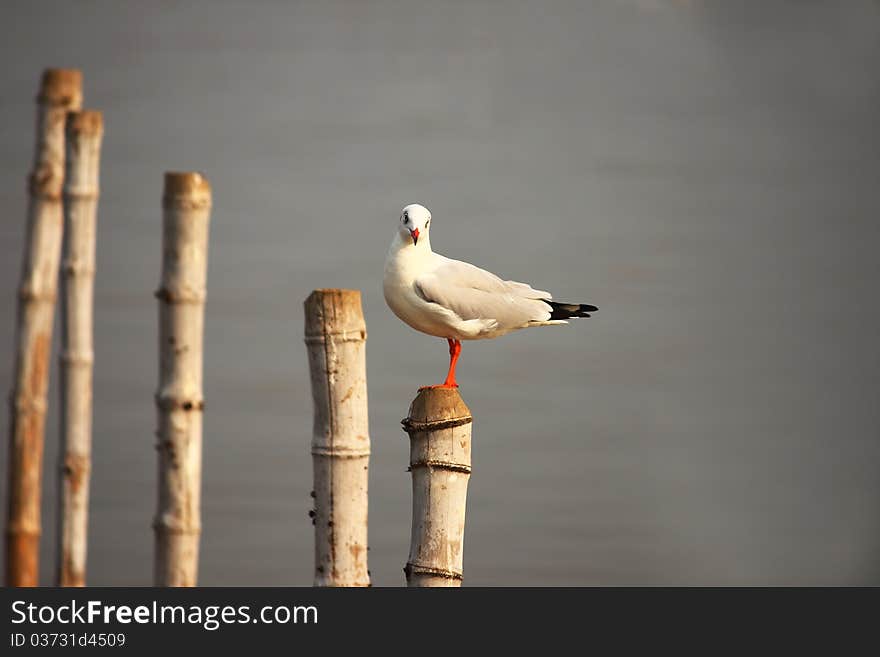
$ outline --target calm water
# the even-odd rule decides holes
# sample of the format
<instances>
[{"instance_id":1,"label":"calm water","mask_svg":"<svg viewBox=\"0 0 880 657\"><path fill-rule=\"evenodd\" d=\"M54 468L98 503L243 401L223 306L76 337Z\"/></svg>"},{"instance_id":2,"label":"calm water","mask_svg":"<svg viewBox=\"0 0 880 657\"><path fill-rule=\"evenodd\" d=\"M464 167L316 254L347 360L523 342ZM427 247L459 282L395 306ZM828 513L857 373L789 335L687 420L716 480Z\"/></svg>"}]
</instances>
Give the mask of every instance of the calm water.
<instances>
[{"instance_id":1,"label":"calm water","mask_svg":"<svg viewBox=\"0 0 880 657\"><path fill-rule=\"evenodd\" d=\"M500 2L142 3L4 3L0 11L0 205L0 387L11 386L14 317L37 84L43 66L78 66L86 73L86 106L104 110L106 119L96 296L95 425L89 575L95 585L150 583L156 464L152 394L156 384L161 175L165 169L203 169L214 185L206 339L206 397L201 584L309 585L312 573L310 402L300 303L316 287L362 288L367 322L371 430L370 563L375 585L400 585L409 542L410 486L407 440L399 426L418 385L440 381L446 370L446 343L412 332L386 309L381 292L382 261L401 206L418 200L432 208L434 248L554 292L557 298L598 304L598 317L563 329L542 329L465 346L459 375L476 420L465 554L467 584L880 584L880 307L877 303L880 233L878 114L880 107L880 3L746 3L611 0L604 2ZM47 444L42 581L53 579L58 368L54 368Z\"/></svg>"}]
</instances>

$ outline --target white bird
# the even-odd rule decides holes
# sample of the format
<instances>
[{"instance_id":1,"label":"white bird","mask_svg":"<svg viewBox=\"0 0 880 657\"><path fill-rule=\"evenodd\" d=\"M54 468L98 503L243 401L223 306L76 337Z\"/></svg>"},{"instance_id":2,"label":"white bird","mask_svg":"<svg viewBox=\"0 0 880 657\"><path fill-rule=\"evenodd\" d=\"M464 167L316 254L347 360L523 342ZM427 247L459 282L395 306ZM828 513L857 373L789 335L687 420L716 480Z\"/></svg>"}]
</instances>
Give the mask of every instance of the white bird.
<instances>
[{"instance_id":1,"label":"white bird","mask_svg":"<svg viewBox=\"0 0 880 657\"><path fill-rule=\"evenodd\" d=\"M421 204L410 204L403 209L385 261L383 286L386 303L398 318L418 331L448 340L450 363L445 382L436 387L458 387L455 378L455 369L461 350L461 341L494 338L522 328L562 324L571 318L589 317L597 309L594 305L557 303L548 292L533 289L529 284L503 280L496 275L468 263L451 259L432 251L430 241L431 212Z\"/></svg>"}]
</instances>

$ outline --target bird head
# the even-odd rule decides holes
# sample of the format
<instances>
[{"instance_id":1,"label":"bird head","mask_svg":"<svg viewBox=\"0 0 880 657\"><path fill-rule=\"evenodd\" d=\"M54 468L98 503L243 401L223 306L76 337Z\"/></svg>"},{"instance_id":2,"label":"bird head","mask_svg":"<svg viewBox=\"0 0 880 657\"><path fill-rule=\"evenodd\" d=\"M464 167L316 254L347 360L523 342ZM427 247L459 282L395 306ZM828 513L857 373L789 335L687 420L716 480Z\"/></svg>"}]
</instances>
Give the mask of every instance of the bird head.
<instances>
[{"instance_id":1,"label":"bird head","mask_svg":"<svg viewBox=\"0 0 880 657\"><path fill-rule=\"evenodd\" d=\"M418 204L410 204L403 208L400 218L400 225L399 230L404 243L407 243L410 239L414 245L418 245L419 241L427 242L429 229L431 218L431 214L429 210L423 206Z\"/></svg>"}]
</instances>

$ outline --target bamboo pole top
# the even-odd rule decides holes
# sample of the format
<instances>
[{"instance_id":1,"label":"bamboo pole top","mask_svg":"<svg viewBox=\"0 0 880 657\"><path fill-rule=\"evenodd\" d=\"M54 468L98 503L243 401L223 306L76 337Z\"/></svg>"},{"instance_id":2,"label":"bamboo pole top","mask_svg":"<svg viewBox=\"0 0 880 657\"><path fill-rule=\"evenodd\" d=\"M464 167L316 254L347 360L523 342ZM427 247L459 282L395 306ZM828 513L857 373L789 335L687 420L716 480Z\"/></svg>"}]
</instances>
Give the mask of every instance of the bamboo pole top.
<instances>
[{"instance_id":1,"label":"bamboo pole top","mask_svg":"<svg viewBox=\"0 0 880 657\"><path fill-rule=\"evenodd\" d=\"M101 111L95 110L83 110L68 113L66 121L66 130L73 135L99 135L103 133L103 116Z\"/></svg>"},{"instance_id":2,"label":"bamboo pole top","mask_svg":"<svg viewBox=\"0 0 880 657\"><path fill-rule=\"evenodd\" d=\"M361 305L361 294L359 290L339 289L317 289L312 292L304 303L306 340L312 337L337 334L343 334L336 340L343 341L347 335L352 339L366 340L366 328Z\"/></svg>"},{"instance_id":3,"label":"bamboo pole top","mask_svg":"<svg viewBox=\"0 0 880 657\"><path fill-rule=\"evenodd\" d=\"M411 432L449 428L470 423L473 419L470 410L460 395L458 388L441 388L427 388L420 390L411 404L408 417L403 420L404 430Z\"/></svg>"},{"instance_id":4,"label":"bamboo pole top","mask_svg":"<svg viewBox=\"0 0 880 657\"><path fill-rule=\"evenodd\" d=\"M164 207L177 207L181 206L192 207L207 207L211 205L212 190L209 181L200 172L166 172L164 176L163 203Z\"/></svg>"},{"instance_id":5,"label":"bamboo pole top","mask_svg":"<svg viewBox=\"0 0 880 657\"><path fill-rule=\"evenodd\" d=\"M82 102L82 72L77 69L48 68L43 73L37 101L42 104L64 106L74 109L80 109Z\"/></svg>"}]
</instances>

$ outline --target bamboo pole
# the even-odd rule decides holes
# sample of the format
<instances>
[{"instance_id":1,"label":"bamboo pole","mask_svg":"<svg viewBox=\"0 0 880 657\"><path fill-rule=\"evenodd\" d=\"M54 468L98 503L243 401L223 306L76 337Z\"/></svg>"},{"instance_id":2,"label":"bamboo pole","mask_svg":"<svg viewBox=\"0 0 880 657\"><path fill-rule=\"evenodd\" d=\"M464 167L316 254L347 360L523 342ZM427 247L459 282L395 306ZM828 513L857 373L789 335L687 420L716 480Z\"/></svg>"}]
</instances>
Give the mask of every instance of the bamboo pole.
<instances>
[{"instance_id":1,"label":"bamboo pole","mask_svg":"<svg viewBox=\"0 0 880 657\"><path fill-rule=\"evenodd\" d=\"M41 530L40 512L46 400L56 292L63 226L61 196L64 171L64 133L66 112L80 109L82 100L82 76L79 70L47 69L43 74L38 99L36 146L32 172L29 178L29 199L26 242L17 313L15 378L10 400L10 435L9 446L5 581L8 586L37 586L39 577L39 541Z\"/></svg>"},{"instance_id":2,"label":"bamboo pole","mask_svg":"<svg viewBox=\"0 0 880 657\"><path fill-rule=\"evenodd\" d=\"M156 395L159 480L158 507L154 522L155 540L154 585L159 586L195 586L197 581L200 528L200 492L201 482L203 390L202 386L204 305L206 292L208 234L211 202L211 188L207 180L198 173L165 173L163 200L163 249L161 285L156 295L159 300L159 385Z\"/></svg>"},{"instance_id":3,"label":"bamboo pole","mask_svg":"<svg viewBox=\"0 0 880 657\"><path fill-rule=\"evenodd\" d=\"M367 554L368 538L368 471L370 448L368 421L365 348L366 332L359 290L315 290L305 301L305 339L308 351L314 407L314 420L312 445L315 509L312 514L315 531L315 586L332 586L349 587L370 585Z\"/></svg>"},{"instance_id":4,"label":"bamboo pole","mask_svg":"<svg viewBox=\"0 0 880 657\"><path fill-rule=\"evenodd\" d=\"M93 295L95 264L96 221L99 187L99 165L103 128L103 116L98 110L68 113L66 127L66 165L64 191L64 260L62 264L61 325L61 366L60 407L61 457L58 515L58 537L59 545L56 569L56 583L60 586L85 586L88 522L88 508L92 434L93 310Z\"/></svg>"},{"instance_id":5,"label":"bamboo pole","mask_svg":"<svg viewBox=\"0 0 880 657\"><path fill-rule=\"evenodd\" d=\"M411 404L409 414L402 423L411 440L410 463L413 491L412 531L409 558L404 570L409 587L459 587L462 581L463 545L467 490L471 469L471 439L472 417L457 388L427 388L421 390Z\"/></svg>"}]
</instances>

